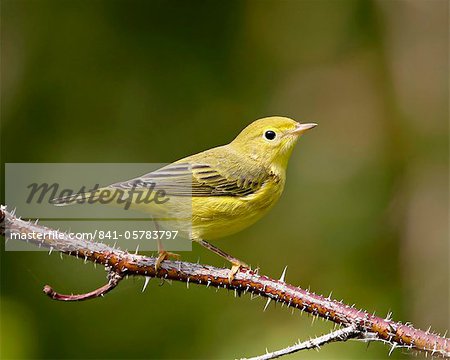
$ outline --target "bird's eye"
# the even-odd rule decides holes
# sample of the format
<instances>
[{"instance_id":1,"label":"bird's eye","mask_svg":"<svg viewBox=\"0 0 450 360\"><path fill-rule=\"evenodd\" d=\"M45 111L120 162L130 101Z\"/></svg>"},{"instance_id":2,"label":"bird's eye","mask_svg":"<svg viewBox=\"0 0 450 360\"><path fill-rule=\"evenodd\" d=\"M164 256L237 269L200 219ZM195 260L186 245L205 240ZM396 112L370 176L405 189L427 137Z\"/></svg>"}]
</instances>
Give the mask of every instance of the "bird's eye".
<instances>
[{"instance_id":1,"label":"bird's eye","mask_svg":"<svg viewBox=\"0 0 450 360\"><path fill-rule=\"evenodd\" d=\"M275 132L271 130L267 130L266 132L265 130L264 137L268 140L274 140L276 138L276 134Z\"/></svg>"}]
</instances>

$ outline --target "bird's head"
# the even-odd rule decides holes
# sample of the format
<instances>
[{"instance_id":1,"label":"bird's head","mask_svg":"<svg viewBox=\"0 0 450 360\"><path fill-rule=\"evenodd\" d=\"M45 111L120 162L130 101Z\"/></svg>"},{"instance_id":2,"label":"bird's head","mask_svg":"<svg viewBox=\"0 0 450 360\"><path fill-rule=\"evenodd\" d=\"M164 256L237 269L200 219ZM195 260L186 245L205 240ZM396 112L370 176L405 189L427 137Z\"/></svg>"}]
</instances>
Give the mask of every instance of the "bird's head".
<instances>
[{"instance_id":1,"label":"bird's head","mask_svg":"<svg viewBox=\"0 0 450 360\"><path fill-rule=\"evenodd\" d=\"M249 125L232 141L230 145L237 150L243 152L253 159L259 161L267 166L276 166L282 169L285 169L293 149L299 137L308 130L313 128L318 124L310 123L300 123L286 117L273 116L260 119L255 121Z\"/></svg>"}]
</instances>

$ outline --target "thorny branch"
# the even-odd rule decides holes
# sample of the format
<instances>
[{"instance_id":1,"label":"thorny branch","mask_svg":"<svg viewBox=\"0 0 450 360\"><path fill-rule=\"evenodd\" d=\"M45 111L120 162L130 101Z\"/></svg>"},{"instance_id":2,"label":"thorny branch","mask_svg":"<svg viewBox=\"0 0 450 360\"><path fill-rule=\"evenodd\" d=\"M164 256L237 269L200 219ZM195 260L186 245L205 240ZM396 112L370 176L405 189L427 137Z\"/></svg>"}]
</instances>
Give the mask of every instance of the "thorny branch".
<instances>
[{"instance_id":1,"label":"thorny branch","mask_svg":"<svg viewBox=\"0 0 450 360\"><path fill-rule=\"evenodd\" d=\"M100 296L113 289L126 275L145 276L145 287L149 279L155 277L233 290L237 294L249 292L278 302L333 322L348 329L353 329L350 335L342 339L354 337L364 341L380 341L390 344L392 350L398 347L423 351L427 354L450 358L450 339L430 332L417 329L412 326L393 321L390 317L382 318L332 299L321 296L284 282L284 273L281 280L275 280L248 269L241 269L232 281L228 280L229 269L218 268L207 265L165 260L156 273L155 268L156 258L126 252L101 243L71 238L64 233L58 233L58 236L48 236L51 231L54 235L55 230L18 218L2 206L0 210L1 232L9 240L13 233L34 234L36 235L27 241L33 244L96 263L104 265L109 275L107 284L100 288L87 294L75 295L61 295L46 284L43 291L54 300L73 301L84 300ZM320 336L313 344L322 344ZM332 341L340 340L339 337L332 337Z\"/></svg>"},{"instance_id":2,"label":"thorny branch","mask_svg":"<svg viewBox=\"0 0 450 360\"><path fill-rule=\"evenodd\" d=\"M360 337L361 331L357 329L355 325L350 325L350 326L331 332L322 336L298 343L292 346L276 351L272 352L268 352L263 355L247 359L248 360L268 360L273 359L307 349L320 349L321 346L328 343L339 341L346 341L346 340Z\"/></svg>"}]
</instances>

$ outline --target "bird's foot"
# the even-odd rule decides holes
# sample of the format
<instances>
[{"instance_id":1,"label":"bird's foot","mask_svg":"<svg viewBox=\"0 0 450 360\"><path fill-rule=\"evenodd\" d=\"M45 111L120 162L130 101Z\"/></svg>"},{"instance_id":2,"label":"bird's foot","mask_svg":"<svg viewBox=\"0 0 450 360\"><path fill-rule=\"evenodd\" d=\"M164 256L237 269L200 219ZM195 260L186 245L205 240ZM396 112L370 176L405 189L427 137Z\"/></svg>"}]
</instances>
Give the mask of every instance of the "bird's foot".
<instances>
[{"instance_id":1,"label":"bird's foot","mask_svg":"<svg viewBox=\"0 0 450 360\"><path fill-rule=\"evenodd\" d=\"M155 270L157 273L161 266L161 263L165 260L171 258L178 260L181 258L181 255L163 250L161 251L159 251L158 257L155 263Z\"/></svg>"},{"instance_id":2,"label":"bird's foot","mask_svg":"<svg viewBox=\"0 0 450 360\"><path fill-rule=\"evenodd\" d=\"M237 260L231 261L232 266L229 273L228 278L230 282L234 279L236 274L242 269L240 268L250 268L250 266L246 264L246 263L236 259Z\"/></svg>"}]
</instances>

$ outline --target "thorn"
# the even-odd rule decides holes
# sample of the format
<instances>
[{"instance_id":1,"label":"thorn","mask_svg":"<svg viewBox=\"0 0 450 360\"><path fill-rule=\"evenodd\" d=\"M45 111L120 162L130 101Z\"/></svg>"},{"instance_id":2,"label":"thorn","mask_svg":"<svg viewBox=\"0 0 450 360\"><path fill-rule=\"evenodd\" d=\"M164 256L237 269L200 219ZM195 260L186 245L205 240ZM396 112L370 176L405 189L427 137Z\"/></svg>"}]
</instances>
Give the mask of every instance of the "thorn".
<instances>
[{"instance_id":1,"label":"thorn","mask_svg":"<svg viewBox=\"0 0 450 360\"><path fill-rule=\"evenodd\" d=\"M432 356L436 353L437 349L437 345L435 341L433 348L433 352L432 350L431 356Z\"/></svg>"},{"instance_id":2,"label":"thorn","mask_svg":"<svg viewBox=\"0 0 450 360\"><path fill-rule=\"evenodd\" d=\"M52 253L53 249L53 247L50 247L48 255L50 255Z\"/></svg>"},{"instance_id":3,"label":"thorn","mask_svg":"<svg viewBox=\"0 0 450 360\"><path fill-rule=\"evenodd\" d=\"M396 347L396 346L397 345L393 344L390 350L388 355L391 356L392 353Z\"/></svg>"},{"instance_id":4,"label":"thorn","mask_svg":"<svg viewBox=\"0 0 450 360\"><path fill-rule=\"evenodd\" d=\"M272 299L269 297L268 297L267 301L264 307L263 312L265 312L270 303Z\"/></svg>"},{"instance_id":5,"label":"thorn","mask_svg":"<svg viewBox=\"0 0 450 360\"><path fill-rule=\"evenodd\" d=\"M144 292L145 291L148 284L151 278L152 277L146 276L145 279L145 281L141 292Z\"/></svg>"},{"instance_id":6,"label":"thorn","mask_svg":"<svg viewBox=\"0 0 450 360\"><path fill-rule=\"evenodd\" d=\"M186 286L187 284L187 289L189 289L189 276L187 279Z\"/></svg>"},{"instance_id":7,"label":"thorn","mask_svg":"<svg viewBox=\"0 0 450 360\"><path fill-rule=\"evenodd\" d=\"M138 244L135 251L135 255L137 255L139 250L139 244Z\"/></svg>"},{"instance_id":8,"label":"thorn","mask_svg":"<svg viewBox=\"0 0 450 360\"><path fill-rule=\"evenodd\" d=\"M279 281L283 282L285 281L285 277L287 269L287 264L284 269L280 278L279 277Z\"/></svg>"}]
</instances>

